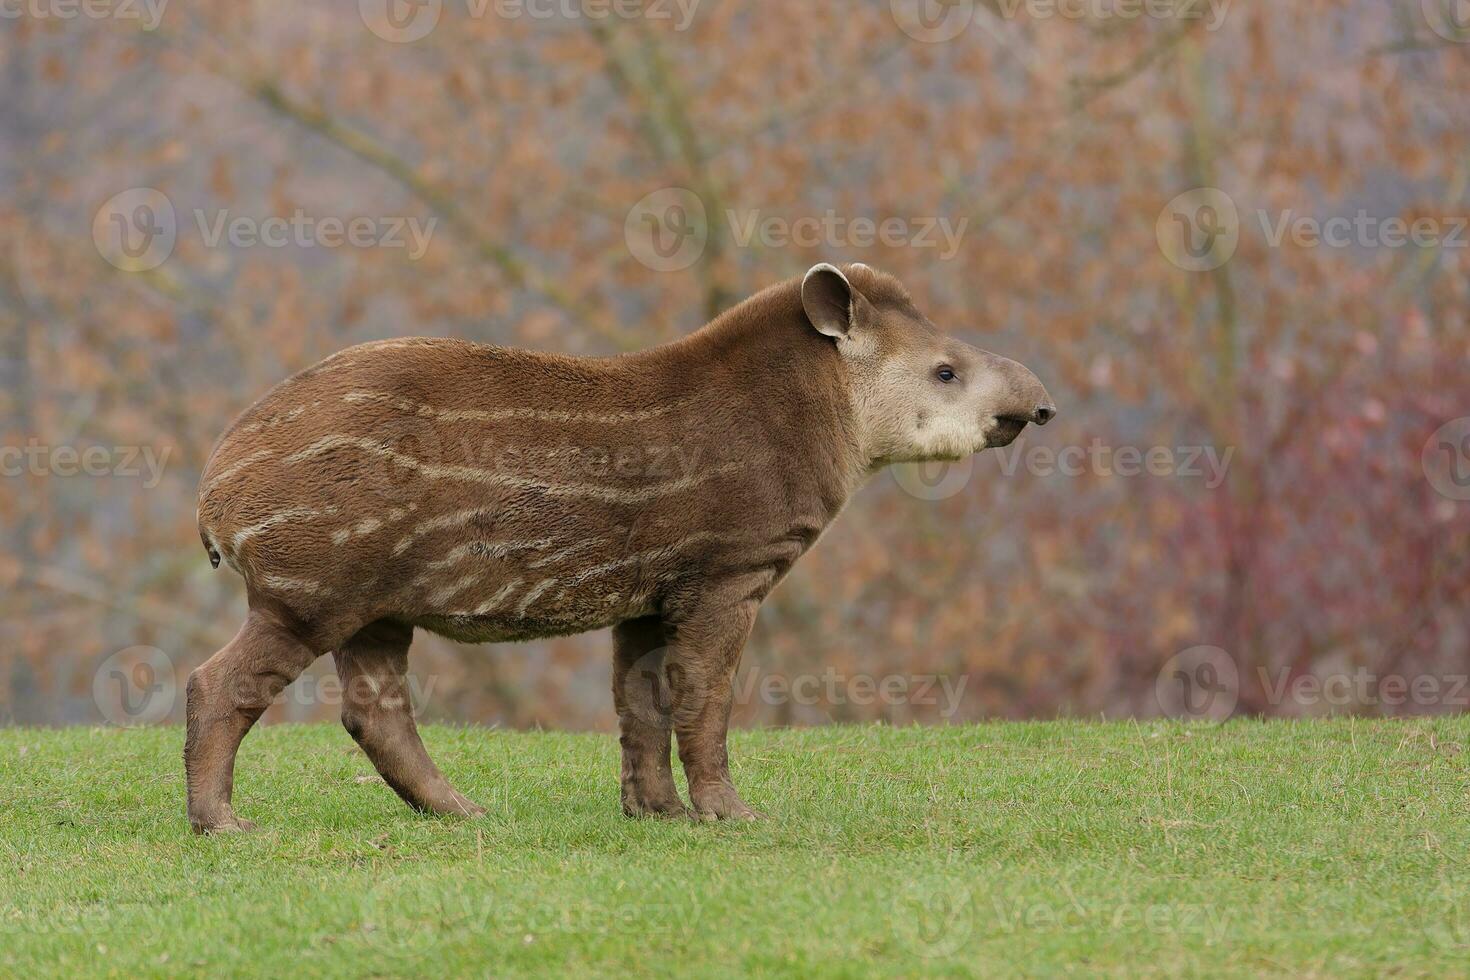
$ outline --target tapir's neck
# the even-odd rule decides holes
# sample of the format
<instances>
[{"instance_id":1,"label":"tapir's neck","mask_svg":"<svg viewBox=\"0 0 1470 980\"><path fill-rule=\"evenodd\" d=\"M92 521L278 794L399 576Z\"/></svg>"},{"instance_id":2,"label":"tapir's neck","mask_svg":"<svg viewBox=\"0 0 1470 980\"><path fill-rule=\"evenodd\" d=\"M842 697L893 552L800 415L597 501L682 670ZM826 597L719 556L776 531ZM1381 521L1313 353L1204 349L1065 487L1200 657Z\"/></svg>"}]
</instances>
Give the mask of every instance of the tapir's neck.
<instances>
[{"instance_id":1,"label":"tapir's neck","mask_svg":"<svg viewBox=\"0 0 1470 980\"><path fill-rule=\"evenodd\" d=\"M788 282L766 290L723 314L702 329L674 343L646 352L661 369L687 379L688 385L709 389L711 406L728 406L731 415L763 430L766 444L778 448L775 458L766 461L794 508L808 508L830 522L869 474L869 460L864 458L855 425L845 367L832 342L812 328L802 308L798 283Z\"/></svg>"}]
</instances>

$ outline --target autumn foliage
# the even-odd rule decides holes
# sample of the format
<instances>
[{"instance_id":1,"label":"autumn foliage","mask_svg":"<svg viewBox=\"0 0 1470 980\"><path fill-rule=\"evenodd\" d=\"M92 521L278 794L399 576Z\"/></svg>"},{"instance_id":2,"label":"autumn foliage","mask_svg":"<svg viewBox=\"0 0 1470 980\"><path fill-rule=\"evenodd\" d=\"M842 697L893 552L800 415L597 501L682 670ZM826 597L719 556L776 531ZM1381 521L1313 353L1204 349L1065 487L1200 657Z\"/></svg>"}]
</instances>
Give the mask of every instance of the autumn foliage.
<instances>
[{"instance_id":1,"label":"autumn foliage","mask_svg":"<svg viewBox=\"0 0 1470 980\"><path fill-rule=\"evenodd\" d=\"M32 451L0 479L0 722L98 723L93 680L101 661L134 645L162 649L182 677L232 636L245 608L239 577L209 567L195 528L195 484L213 441L232 417L279 379L353 342L415 333L600 355L685 335L737 299L822 260L867 262L900 276L940 326L1035 369L1061 407L1057 421L963 470L878 476L768 602L743 661L754 677L836 674L839 698L741 697L741 723L1159 714L1159 670L1183 649L1218 646L1239 670L1236 713L1464 711L1449 682L1470 672L1470 506L1437 478L1435 432L1470 413L1470 37L1448 31L1434 0L1232 2L1221 18L1114 16L1095 2L1084 16L1039 16L1035 3L954 3L971 18L955 38L921 41L903 29L910 1L838 3L702 0L683 30L675 3L647 6L642 16L593 17L577 2L546 18L447 0L426 37L399 43L373 32L368 3L174 3L151 30L130 19L24 15L0 24L0 174L0 446ZM515 726L611 727L608 637L591 635L514 647L464 648L421 634L412 659L427 716ZM154 188L173 206L176 240L164 262L135 270L104 251L108 201L132 188ZM1212 269L1181 268L1169 204L1195 188L1218 188L1237 212L1185 215L1234 223L1234 254ZM1329 704L1272 694L1281 679L1361 674L1445 680L1437 695L1390 704L1372 693ZM371 220L372 244L249 241L228 227L293 217ZM852 697L856 676L966 679L957 701ZM704 240L688 267L663 269L635 239L685 228ZM638 202L669 187L697 206L644 228ZM297 692L269 718L332 717L331 699ZM381 241L391 223L431 229L421 256ZM73 473L65 448L106 450L107 473ZM1388 219L1426 232L1395 246ZM137 476L120 465L126 447L137 448ZM1203 449L1229 464L1212 480ZM152 480L141 449L164 463Z\"/></svg>"}]
</instances>

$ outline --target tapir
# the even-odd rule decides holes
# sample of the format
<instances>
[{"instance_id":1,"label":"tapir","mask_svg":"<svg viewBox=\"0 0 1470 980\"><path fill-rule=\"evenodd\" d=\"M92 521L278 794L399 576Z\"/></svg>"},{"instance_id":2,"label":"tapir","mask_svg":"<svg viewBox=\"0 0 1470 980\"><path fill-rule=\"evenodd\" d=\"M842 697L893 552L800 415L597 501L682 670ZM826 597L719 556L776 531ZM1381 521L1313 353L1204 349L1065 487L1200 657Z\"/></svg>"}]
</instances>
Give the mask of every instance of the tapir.
<instances>
[{"instance_id":1,"label":"tapir","mask_svg":"<svg viewBox=\"0 0 1470 980\"><path fill-rule=\"evenodd\" d=\"M620 726L622 811L631 816L690 816L701 820L757 818L731 781L726 744L736 666L760 605L869 477L891 463L956 459L1013 442L1028 424L1046 424L1058 410L1037 376L1021 364L946 336L921 312L899 280L865 265L822 265L751 296L686 337L646 350L607 357L565 356L437 338L391 339L350 347L283 381L245 411L219 439L201 475L197 524L209 560L226 563L244 578L249 610L236 637L188 676L185 757L189 825L199 834L252 829L231 807L235 758L242 739L273 700L315 659L331 652L343 686L342 723L391 789L420 812L480 816L486 811L456 790L431 760L416 728L407 679L407 656L415 628L466 642L522 641L612 627L612 695ZM670 758L674 743L687 780L688 806L676 790Z\"/></svg>"}]
</instances>

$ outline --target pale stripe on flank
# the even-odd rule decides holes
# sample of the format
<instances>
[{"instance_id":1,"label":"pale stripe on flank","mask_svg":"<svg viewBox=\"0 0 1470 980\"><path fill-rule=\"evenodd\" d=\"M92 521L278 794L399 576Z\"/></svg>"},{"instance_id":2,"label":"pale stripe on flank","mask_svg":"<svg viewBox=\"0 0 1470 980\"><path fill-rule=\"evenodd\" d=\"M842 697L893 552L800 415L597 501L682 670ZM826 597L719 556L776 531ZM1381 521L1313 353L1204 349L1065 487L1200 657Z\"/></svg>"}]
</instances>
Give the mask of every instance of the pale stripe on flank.
<instances>
[{"instance_id":1,"label":"pale stripe on flank","mask_svg":"<svg viewBox=\"0 0 1470 980\"><path fill-rule=\"evenodd\" d=\"M526 593L517 607L517 615L524 617L529 607L539 596L556 583L557 578L548 578L543 580Z\"/></svg>"},{"instance_id":2,"label":"pale stripe on flank","mask_svg":"<svg viewBox=\"0 0 1470 980\"><path fill-rule=\"evenodd\" d=\"M640 503L686 490L719 476L744 467L745 463L732 461L694 477L686 477L647 487L627 490L602 485L549 483L494 470L468 466L426 463L367 438L338 435L328 435L284 460L289 464L296 464L339 448L354 448L392 461L432 479L444 479L540 491L555 496L585 497L617 503Z\"/></svg>"},{"instance_id":3,"label":"pale stripe on flank","mask_svg":"<svg viewBox=\"0 0 1470 980\"><path fill-rule=\"evenodd\" d=\"M486 410L466 409L442 409L431 405L402 398L385 392L355 391L344 395L343 400L350 403L372 402L387 403L400 410L428 418L435 418L445 421L482 421L527 420L553 422L581 422L605 424L619 424L649 420L667 414L673 407L668 405L639 410L609 413L592 413L550 409L510 408Z\"/></svg>"},{"instance_id":4,"label":"pale stripe on flank","mask_svg":"<svg viewBox=\"0 0 1470 980\"><path fill-rule=\"evenodd\" d=\"M233 546L237 551L245 541L283 523L321 516L330 516L338 511L334 505L323 510L303 507L291 508L276 514L254 525L242 529L235 534L232 541Z\"/></svg>"},{"instance_id":5,"label":"pale stripe on flank","mask_svg":"<svg viewBox=\"0 0 1470 980\"><path fill-rule=\"evenodd\" d=\"M573 576L567 581L568 586L575 586L587 580L629 565L663 557L667 557L700 543L717 540L738 541L744 539L738 536L709 531L700 531L687 536L679 541L669 545L660 546L584 569Z\"/></svg>"},{"instance_id":6,"label":"pale stripe on flank","mask_svg":"<svg viewBox=\"0 0 1470 980\"><path fill-rule=\"evenodd\" d=\"M474 610L472 615L481 616L489 613L499 606L521 583L522 579L518 578L509 583Z\"/></svg>"},{"instance_id":7,"label":"pale stripe on flank","mask_svg":"<svg viewBox=\"0 0 1470 980\"><path fill-rule=\"evenodd\" d=\"M442 558L428 563L424 566L427 571L416 580L416 585L431 577L435 572L459 563L470 557L503 558L515 551L544 549L553 543L551 538L524 541L500 542L471 541L455 547Z\"/></svg>"},{"instance_id":8,"label":"pale stripe on flank","mask_svg":"<svg viewBox=\"0 0 1470 980\"><path fill-rule=\"evenodd\" d=\"M308 406L302 405L284 413L273 416L263 420L239 427L237 431L243 433L258 432L293 420L301 416L308 410ZM313 401L309 407L314 409L320 405L320 401Z\"/></svg>"},{"instance_id":9,"label":"pale stripe on flank","mask_svg":"<svg viewBox=\"0 0 1470 980\"><path fill-rule=\"evenodd\" d=\"M430 603L435 606L440 605L474 585L480 579L480 573L476 572L465 576L457 581L435 591L430 598Z\"/></svg>"},{"instance_id":10,"label":"pale stripe on flank","mask_svg":"<svg viewBox=\"0 0 1470 980\"><path fill-rule=\"evenodd\" d=\"M261 449L239 460L216 475L204 488L200 494L201 500L205 497L222 482L246 468L271 457L273 452L267 449Z\"/></svg>"},{"instance_id":11,"label":"pale stripe on flank","mask_svg":"<svg viewBox=\"0 0 1470 980\"><path fill-rule=\"evenodd\" d=\"M414 540L434 531L466 523L477 517L492 515L490 510L483 508L473 508L467 510L436 516L418 525L397 543L394 549L394 555L399 555L410 547Z\"/></svg>"},{"instance_id":12,"label":"pale stripe on flank","mask_svg":"<svg viewBox=\"0 0 1470 980\"><path fill-rule=\"evenodd\" d=\"M273 575L265 575L261 581L264 586L276 590L301 592L313 595L323 594L328 591L323 586L316 582L308 580L287 578Z\"/></svg>"},{"instance_id":13,"label":"pale stripe on flank","mask_svg":"<svg viewBox=\"0 0 1470 980\"><path fill-rule=\"evenodd\" d=\"M354 536L364 536L375 532L387 524L395 523L417 509L417 502L411 502L405 507L392 507L384 517L372 517L364 519L355 525L339 529L333 533L332 540L334 545L341 545Z\"/></svg>"},{"instance_id":14,"label":"pale stripe on flank","mask_svg":"<svg viewBox=\"0 0 1470 980\"><path fill-rule=\"evenodd\" d=\"M593 546L604 543L607 539L597 538L588 538L538 559L527 566L534 569L562 560L580 551Z\"/></svg>"}]
</instances>

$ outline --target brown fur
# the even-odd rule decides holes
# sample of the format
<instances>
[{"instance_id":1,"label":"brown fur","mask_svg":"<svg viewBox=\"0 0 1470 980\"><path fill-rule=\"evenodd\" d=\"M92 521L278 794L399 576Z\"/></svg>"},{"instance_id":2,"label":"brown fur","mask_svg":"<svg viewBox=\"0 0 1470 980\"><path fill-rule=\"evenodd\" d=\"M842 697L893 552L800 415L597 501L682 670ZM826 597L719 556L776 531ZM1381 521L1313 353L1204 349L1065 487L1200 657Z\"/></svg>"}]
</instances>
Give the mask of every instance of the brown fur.
<instances>
[{"instance_id":1,"label":"brown fur","mask_svg":"<svg viewBox=\"0 0 1470 980\"><path fill-rule=\"evenodd\" d=\"M1030 371L939 335L896 280L862 266L827 268L763 291L682 341L614 358L577 358L436 339L388 341L350 348L283 382L243 414L221 439L200 480L199 527L207 550L244 576L251 612L236 638L190 676L186 754L190 823L199 832L246 828L230 808L233 762L240 741L271 700L321 653L334 652L345 690L344 723L392 788L417 809L472 815L484 812L453 789L430 760L415 729L405 681L407 648L415 626L468 642L521 640L615 626L614 697L623 734L622 798L628 814L684 814L670 768L671 732L676 736L695 814L706 819L755 817L731 784L725 747L733 674L758 606L875 468L894 459L957 455L1010 440L1027 420L1045 421L1055 409ZM931 380L933 358L966 365L971 393ZM931 438L934 411L949 413L948 436ZM919 407L901 388L910 383L938 408Z\"/></svg>"}]
</instances>

